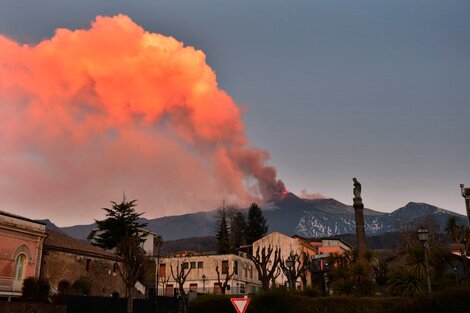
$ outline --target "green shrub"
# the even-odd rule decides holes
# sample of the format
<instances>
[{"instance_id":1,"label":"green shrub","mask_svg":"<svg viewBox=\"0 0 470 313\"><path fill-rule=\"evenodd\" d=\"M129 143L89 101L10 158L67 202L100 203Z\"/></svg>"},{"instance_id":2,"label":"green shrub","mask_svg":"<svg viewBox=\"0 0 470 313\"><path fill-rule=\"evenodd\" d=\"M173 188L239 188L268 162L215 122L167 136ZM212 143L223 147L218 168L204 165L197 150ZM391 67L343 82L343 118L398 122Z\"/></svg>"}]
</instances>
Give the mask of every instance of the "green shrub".
<instances>
[{"instance_id":1,"label":"green shrub","mask_svg":"<svg viewBox=\"0 0 470 313\"><path fill-rule=\"evenodd\" d=\"M82 295L87 295L90 293L92 285L91 281L87 278L83 276L82 276L74 282L72 286L72 290L77 294Z\"/></svg>"},{"instance_id":2,"label":"green shrub","mask_svg":"<svg viewBox=\"0 0 470 313\"><path fill-rule=\"evenodd\" d=\"M437 292L430 296L424 294L415 296L414 298L390 297L309 297L297 292L291 292L281 289L275 289L257 294L253 295L246 313L378 313L433 313L450 312L454 313L467 312L470 307L470 288L461 288L459 289L449 289L441 292ZM189 313L234 313L235 311L228 296L210 295L205 295L191 302L189 308Z\"/></svg>"},{"instance_id":3,"label":"green shrub","mask_svg":"<svg viewBox=\"0 0 470 313\"><path fill-rule=\"evenodd\" d=\"M246 313L262 313L285 312L299 312L295 309L302 299L308 300L309 298L300 296L297 292L290 292L284 288L275 288L268 291L259 293L254 295L251 300L248 308Z\"/></svg>"},{"instance_id":4,"label":"green shrub","mask_svg":"<svg viewBox=\"0 0 470 313\"><path fill-rule=\"evenodd\" d=\"M220 295L206 294L207 295L200 296L194 300L189 303L189 313L205 313L209 312L226 313L233 313L235 312L229 297L224 295Z\"/></svg>"},{"instance_id":5,"label":"green shrub","mask_svg":"<svg viewBox=\"0 0 470 313\"><path fill-rule=\"evenodd\" d=\"M22 296L23 300L34 302L44 302L44 303L48 302L50 286L46 280L33 278L34 277L30 277L23 280Z\"/></svg>"},{"instance_id":6,"label":"green shrub","mask_svg":"<svg viewBox=\"0 0 470 313\"><path fill-rule=\"evenodd\" d=\"M307 287L305 288L307 289L303 290L302 295L306 296L307 297L318 297L322 295L322 291L317 288Z\"/></svg>"}]
</instances>

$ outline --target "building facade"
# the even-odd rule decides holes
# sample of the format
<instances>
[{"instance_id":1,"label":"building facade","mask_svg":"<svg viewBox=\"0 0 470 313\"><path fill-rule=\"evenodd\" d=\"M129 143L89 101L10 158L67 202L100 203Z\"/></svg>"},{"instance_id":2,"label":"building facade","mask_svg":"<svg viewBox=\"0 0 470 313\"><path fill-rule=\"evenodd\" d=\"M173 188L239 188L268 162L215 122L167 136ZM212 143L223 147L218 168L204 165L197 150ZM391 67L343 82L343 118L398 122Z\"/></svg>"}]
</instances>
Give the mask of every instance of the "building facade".
<instances>
[{"instance_id":1,"label":"building facade","mask_svg":"<svg viewBox=\"0 0 470 313\"><path fill-rule=\"evenodd\" d=\"M299 256L303 254L318 262L318 271L324 270L326 266L326 260L330 254L334 253L338 254L342 254L346 251L351 249L351 247L340 239L307 239L297 235L291 236L286 235L277 231L274 231L253 243L253 253L254 255L259 248L260 252L264 248L272 247L274 249L279 249L281 258L285 263L291 254ZM275 284L279 286L287 286L288 280L282 271L281 271L279 276L276 277ZM312 272L306 271L304 278L306 285L310 285ZM300 278L296 282L296 288L300 290L303 286ZM274 253L270 256L274 262ZM302 262L302 258L300 258L300 262Z\"/></svg>"},{"instance_id":2,"label":"building facade","mask_svg":"<svg viewBox=\"0 0 470 313\"><path fill-rule=\"evenodd\" d=\"M43 245L46 234L46 225L29 219L6 212L0 211L0 297L4 297L8 298L21 296L22 292L23 280L29 277L39 278Z\"/></svg>"},{"instance_id":3,"label":"building facade","mask_svg":"<svg viewBox=\"0 0 470 313\"><path fill-rule=\"evenodd\" d=\"M161 258L157 278L159 295L174 296L178 285L172 275L177 276L177 269L183 268L185 272L190 271L184 284L185 292L210 293L221 294L221 284L224 284L227 276L234 275L227 281L225 294L246 294L256 292L260 287L257 270L251 260L241 255L229 254L215 255L196 255L189 253L185 253L169 257ZM219 278L216 269L218 266Z\"/></svg>"},{"instance_id":4,"label":"building facade","mask_svg":"<svg viewBox=\"0 0 470 313\"><path fill-rule=\"evenodd\" d=\"M70 293L74 283L81 279L90 283L88 295L99 296L109 296L113 295L125 296L125 286L120 276L119 269L122 265L118 261L116 255L56 231L48 230L47 232L48 236L44 243L44 253L41 272L41 278L48 280L51 286L52 292Z\"/></svg>"}]
</instances>

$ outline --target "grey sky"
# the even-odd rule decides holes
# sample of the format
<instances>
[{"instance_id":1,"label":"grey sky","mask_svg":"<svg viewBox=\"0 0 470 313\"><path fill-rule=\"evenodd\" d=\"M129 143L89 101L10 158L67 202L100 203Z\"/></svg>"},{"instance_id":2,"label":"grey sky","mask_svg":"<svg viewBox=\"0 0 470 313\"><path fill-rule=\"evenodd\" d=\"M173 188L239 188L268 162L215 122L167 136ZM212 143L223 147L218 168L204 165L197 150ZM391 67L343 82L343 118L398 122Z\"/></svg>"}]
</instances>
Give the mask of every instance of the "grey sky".
<instances>
[{"instance_id":1,"label":"grey sky","mask_svg":"<svg viewBox=\"0 0 470 313\"><path fill-rule=\"evenodd\" d=\"M346 203L352 203L352 177L356 176L363 185L363 198L366 206L380 211L391 211L411 201L426 202L464 214L464 202L459 193L459 183L470 183L470 1L439 1L378 1L276 1L203 1L199 0L143 1L52 1L0 0L0 32L22 42L35 42L51 36L56 27L85 28L98 15L125 14L149 31L170 35L203 51L208 57L207 61L217 73L219 84L241 105L247 108L245 119L248 135L253 145L269 150L280 177L284 180L288 189L297 194L304 187L310 192L318 192Z\"/></svg>"}]
</instances>

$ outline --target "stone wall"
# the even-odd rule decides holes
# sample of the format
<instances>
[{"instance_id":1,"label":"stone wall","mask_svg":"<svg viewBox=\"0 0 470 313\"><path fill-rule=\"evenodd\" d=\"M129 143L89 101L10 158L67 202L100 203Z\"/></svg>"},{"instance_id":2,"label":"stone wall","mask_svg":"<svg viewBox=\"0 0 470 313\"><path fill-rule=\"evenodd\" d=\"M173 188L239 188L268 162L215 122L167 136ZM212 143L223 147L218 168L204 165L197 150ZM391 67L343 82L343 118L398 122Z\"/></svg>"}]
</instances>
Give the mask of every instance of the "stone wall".
<instances>
[{"instance_id":1,"label":"stone wall","mask_svg":"<svg viewBox=\"0 0 470 313\"><path fill-rule=\"evenodd\" d=\"M76 280L83 276L91 282L91 290L89 295L96 296L111 296L113 292L117 292L121 296L125 296L125 287L114 260L76 254L60 251L49 250L44 256L42 266L41 277L49 280L52 285L57 289L62 281L67 281L71 287Z\"/></svg>"}]
</instances>

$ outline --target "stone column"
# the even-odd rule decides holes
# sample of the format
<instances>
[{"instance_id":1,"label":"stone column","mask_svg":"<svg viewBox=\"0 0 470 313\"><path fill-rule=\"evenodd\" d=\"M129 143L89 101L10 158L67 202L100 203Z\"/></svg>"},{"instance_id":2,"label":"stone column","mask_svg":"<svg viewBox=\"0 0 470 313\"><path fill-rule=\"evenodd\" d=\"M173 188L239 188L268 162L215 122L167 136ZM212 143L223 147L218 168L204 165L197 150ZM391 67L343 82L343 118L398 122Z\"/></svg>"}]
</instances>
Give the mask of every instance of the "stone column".
<instances>
[{"instance_id":1,"label":"stone column","mask_svg":"<svg viewBox=\"0 0 470 313\"><path fill-rule=\"evenodd\" d=\"M364 215L363 211L364 207L361 196L361 184L353 177L354 185L353 193L355 197L353 199L353 205L355 213L356 229L356 235L358 247L358 253L360 258L362 258L366 251L366 243L365 230Z\"/></svg>"}]
</instances>

